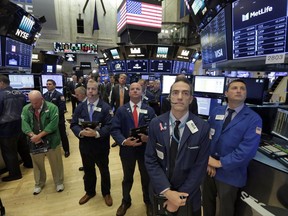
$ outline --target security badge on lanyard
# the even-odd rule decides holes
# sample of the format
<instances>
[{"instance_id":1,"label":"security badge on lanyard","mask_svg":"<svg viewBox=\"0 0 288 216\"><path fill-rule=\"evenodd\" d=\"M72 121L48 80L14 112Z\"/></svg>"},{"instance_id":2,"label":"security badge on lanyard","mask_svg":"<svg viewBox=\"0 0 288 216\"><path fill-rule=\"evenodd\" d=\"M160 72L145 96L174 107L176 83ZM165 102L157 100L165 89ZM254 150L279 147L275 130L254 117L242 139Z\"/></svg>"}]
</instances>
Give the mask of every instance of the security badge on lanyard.
<instances>
[{"instance_id":1,"label":"security badge on lanyard","mask_svg":"<svg viewBox=\"0 0 288 216\"><path fill-rule=\"evenodd\" d=\"M222 115L216 115L215 120L224 120L224 117L226 116Z\"/></svg>"}]
</instances>

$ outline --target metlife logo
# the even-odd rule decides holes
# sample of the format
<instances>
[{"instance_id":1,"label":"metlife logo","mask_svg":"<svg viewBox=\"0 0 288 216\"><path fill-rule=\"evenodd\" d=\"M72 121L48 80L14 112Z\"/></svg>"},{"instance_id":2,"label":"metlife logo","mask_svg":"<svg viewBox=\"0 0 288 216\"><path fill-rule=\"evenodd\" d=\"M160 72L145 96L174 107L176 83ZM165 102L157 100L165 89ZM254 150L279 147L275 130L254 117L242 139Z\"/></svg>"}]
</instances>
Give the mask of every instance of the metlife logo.
<instances>
[{"instance_id":1,"label":"metlife logo","mask_svg":"<svg viewBox=\"0 0 288 216\"><path fill-rule=\"evenodd\" d=\"M273 7L271 6L266 6L266 7L259 9L261 10L245 13L247 14L242 14L242 22L247 21L252 18L257 17L257 16L265 14L273 11Z\"/></svg>"}]
</instances>

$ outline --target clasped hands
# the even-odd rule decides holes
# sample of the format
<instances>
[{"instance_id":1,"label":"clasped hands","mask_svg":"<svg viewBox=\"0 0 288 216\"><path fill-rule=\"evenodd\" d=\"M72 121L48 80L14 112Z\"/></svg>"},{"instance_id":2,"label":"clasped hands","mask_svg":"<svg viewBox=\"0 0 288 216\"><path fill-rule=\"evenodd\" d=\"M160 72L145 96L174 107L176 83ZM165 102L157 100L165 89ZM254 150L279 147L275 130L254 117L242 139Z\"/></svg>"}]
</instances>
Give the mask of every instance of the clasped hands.
<instances>
[{"instance_id":1,"label":"clasped hands","mask_svg":"<svg viewBox=\"0 0 288 216\"><path fill-rule=\"evenodd\" d=\"M175 191L171 190L167 190L164 194L164 195L167 199L168 200L164 202L164 208L165 208L170 212L176 212L179 208L179 207L187 205L186 204L186 202L189 195L188 193Z\"/></svg>"},{"instance_id":2,"label":"clasped hands","mask_svg":"<svg viewBox=\"0 0 288 216\"><path fill-rule=\"evenodd\" d=\"M126 146L135 147L140 146L144 143L148 141L148 136L144 134L140 133L141 134L137 134L141 137L140 138L128 137L125 141L124 145Z\"/></svg>"}]
</instances>

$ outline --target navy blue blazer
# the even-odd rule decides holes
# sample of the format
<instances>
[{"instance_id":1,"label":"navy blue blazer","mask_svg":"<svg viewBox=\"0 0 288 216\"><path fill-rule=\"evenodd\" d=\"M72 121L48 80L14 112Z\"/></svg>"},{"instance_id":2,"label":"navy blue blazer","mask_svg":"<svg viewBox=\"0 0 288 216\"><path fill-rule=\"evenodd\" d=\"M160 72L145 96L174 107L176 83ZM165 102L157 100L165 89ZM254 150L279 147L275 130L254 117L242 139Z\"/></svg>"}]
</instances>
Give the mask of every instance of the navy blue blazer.
<instances>
[{"instance_id":1,"label":"navy blue blazer","mask_svg":"<svg viewBox=\"0 0 288 216\"><path fill-rule=\"evenodd\" d=\"M255 155L261 138L262 120L258 114L245 105L243 108L227 126L222 132L222 127L224 122L223 118L227 107L225 106L215 108L210 115L209 122L211 127L210 134L212 138L210 151L211 157L217 155L221 162L222 167L217 169L215 179L230 185L237 187L242 187L246 184L247 176L247 167L250 161Z\"/></svg>"},{"instance_id":2,"label":"navy blue blazer","mask_svg":"<svg viewBox=\"0 0 288 216\"><path fill-rule=\"evenodd\" d=\"M76 108L72 118L70 127L73 132L79 139L80 146L80 150L87 153L97 151L97 152L102 151L107 151L110 147L110 133L112 115L112 111L110 106L100 98L97 107L93 109L95 110L92 117L94 122L100 123L101 125L95 129L100 133L100 138L88 137L82 137L82 138L78 136L83 127L80 124L81 121L90 121L87 102L86 100L79 104Z\"/></svg>"},{"instance_id":3,"label":"navy blue blazer","mask_svg":"<svg viewBox=\"0 0 288 216\"><path fill-rule=\"evenodd\" d=\"M120 105L120 99L119 84L118 84L116 85L115 85L112 91L111 95L111 99L110 106L115 109L113 110L116 111ZM124 90L124 104L129 102L130 98L129 93L129 86L127 85L125 85Z\"/></svg>"},{"instance_id":4,"label":"navy blue blazer","mask_svg":"<svg viewBox=\"0 0 288 216\"><path fill-rule=\"evenodd\" d=\"M170 132L169 119L170 112L167 112L153 119L149 125L149 139L146 147L145 158L145 163L150 179L151 184L155 193L159 194L165 189L170 188L179 192L184 192L189 193L188 202L192 204L195 210L200 209L201 205L201 197L200 186L206 173L209 154L209 124L190 112L181 138L174 169L173 175L169 182L169 178L168 180L169 172ZM190 130L188 126L192 127L193 123L197 127L198 131Z\"/></svg>"},{"instance_id":5,"label":"navy blue blazer","mask_svg":"<svg viewBox=\"0 0 288 216\"><path fill-rule=\"evenodd\" d=\"M59 113L59 121L63 121L65 120L64 116L66 108L66 102L65 98L62 93L61 93L56 90L55 89L51 97L49 97L49 92L47 91L43 96L45 100L52 103L58 107Z\"/></svg>"},{"instance_id":6,"label":"navy blue blazer","mask_svg":"<svg viewBox=\"0 0 288 216\"><path fill-rule=\"evenodd\" d=\"M134 123L132 112L130 105L130 103L126 103L117 110L115 115L112 120L111 135L115 141L116 143L120 145L120 156L125 156L129 157L130 154L134 154L134 150L143 150L143 153L144 152L146 144L144 144L138 147L133 147L123 146L121 145L124 140L130 136L130 129L135 128ZM151 107L144 103L143 102L140 109L143 110L139 113L138 124L139 128L141 126L148 125L151 120L155 117L155 113L153 109Z\"/></svg>"}]
</instances>

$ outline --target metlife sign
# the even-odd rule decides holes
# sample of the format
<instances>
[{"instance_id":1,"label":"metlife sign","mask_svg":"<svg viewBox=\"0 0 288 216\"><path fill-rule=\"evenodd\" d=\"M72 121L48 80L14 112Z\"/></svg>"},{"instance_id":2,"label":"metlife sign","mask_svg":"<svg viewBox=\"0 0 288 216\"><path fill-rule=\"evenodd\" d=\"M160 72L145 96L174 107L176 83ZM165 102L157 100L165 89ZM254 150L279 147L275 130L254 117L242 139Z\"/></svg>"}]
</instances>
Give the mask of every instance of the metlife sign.
<instances>
[{"instance_id":1,"label":"metlife sign","mask_svg":"<svg viewBox=\"0 0 288 216\"><path fill-rule=\"evenodd\" d=\"M243 23L245 21L247 21L252 18L265 14L273 11L273 7L268 6L266 7L261 9L257 11L249 12L246 14L242 15L242 19Z\"/></svg>"},{"instance_id":2,"label":"metlife sign","mask_svg":"<svg viewBox=\"0 0 288 216\"><path fill-rule=\"evenodd\" d=\"M40 17L45 16L46 20L46 21L43 25L43 29L50 30L57 30L56 18L55 13L55 0L11 0L11 2L12 2L23 8L26 11L36 17Z\"/></svg>"}]
</instances>

